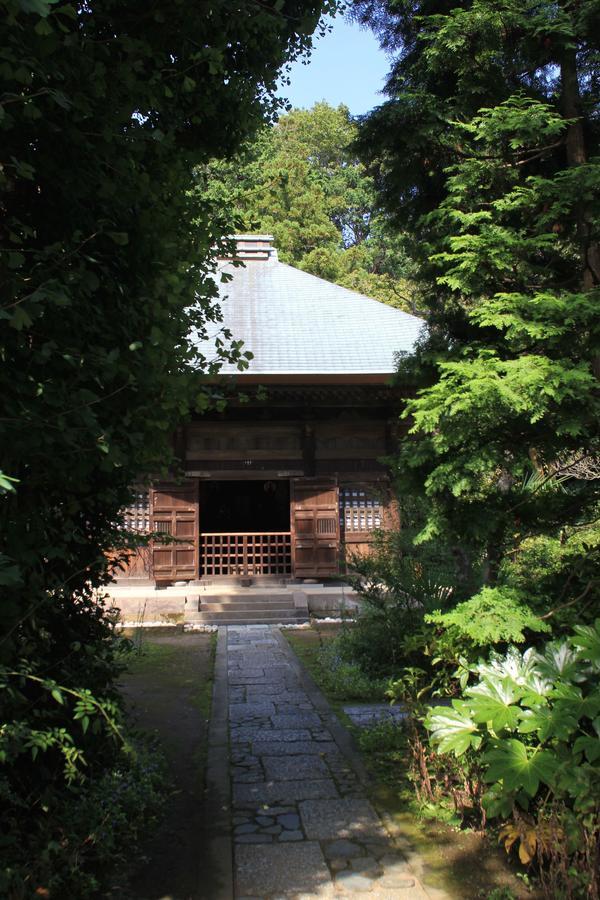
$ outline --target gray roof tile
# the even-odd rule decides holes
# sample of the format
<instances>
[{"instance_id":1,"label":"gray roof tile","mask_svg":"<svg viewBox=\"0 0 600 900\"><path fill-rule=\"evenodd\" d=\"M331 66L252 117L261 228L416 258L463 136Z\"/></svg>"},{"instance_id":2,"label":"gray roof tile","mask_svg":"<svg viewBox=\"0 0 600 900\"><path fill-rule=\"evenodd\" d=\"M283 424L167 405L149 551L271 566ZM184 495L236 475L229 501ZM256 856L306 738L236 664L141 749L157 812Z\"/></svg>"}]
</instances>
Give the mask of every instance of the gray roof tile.
<instances>
[{"instance_id":1,"label":"gray roof tile","mask_svg":"<svg viewBox=\"0 0 600 900\"><path fill-rule=\"evenodd\" d=\"M331 283L273 259L262 261L252 260L243 268L235 267L229 262L223 262L218 269L234 276L230 282L218 285L224 326L255 355L247 372L251 374L392 374L395 370L395 356L399 351L410 352L424 324L423 320L363 295ZM233 365L224 365L223 374L232 374L238 371ZM201 349L206 353L208 349L204 344Z\"/></svg>"}]
</instances>

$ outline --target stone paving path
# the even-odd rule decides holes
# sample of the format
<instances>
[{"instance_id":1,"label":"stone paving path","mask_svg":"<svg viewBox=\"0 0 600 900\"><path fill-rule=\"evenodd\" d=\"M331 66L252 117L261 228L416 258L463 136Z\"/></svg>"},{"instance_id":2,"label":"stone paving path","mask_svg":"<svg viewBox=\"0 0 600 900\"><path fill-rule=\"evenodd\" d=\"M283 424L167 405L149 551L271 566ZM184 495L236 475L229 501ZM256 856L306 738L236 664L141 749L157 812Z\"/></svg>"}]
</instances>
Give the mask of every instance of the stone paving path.
<instances>
[{"instance_id":1,"label":"stone paving path","mask_svg":"<svg viewBox=\"0 0 600 900\"><path fill-rule=\"evenodd\" d=\"M233 823L235 897L239 900L276 900L280 898L335 898L362 895L380 900L425 900L429 897L392 841L366 796L357 762L346 744L347 735L320 694L305 680L291 649L277 628L267 626L227 627L227 647L231 796Z\"/></svg>"}]
</instances>

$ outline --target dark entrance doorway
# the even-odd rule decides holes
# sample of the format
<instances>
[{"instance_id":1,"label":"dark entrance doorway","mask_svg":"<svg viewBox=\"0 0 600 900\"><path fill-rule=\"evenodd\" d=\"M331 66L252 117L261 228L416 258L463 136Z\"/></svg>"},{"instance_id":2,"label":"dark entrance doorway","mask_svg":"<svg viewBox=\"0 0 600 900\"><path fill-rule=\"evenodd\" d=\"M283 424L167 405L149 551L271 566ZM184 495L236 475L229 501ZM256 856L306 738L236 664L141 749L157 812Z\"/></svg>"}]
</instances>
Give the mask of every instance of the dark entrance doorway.
<instances>
[{"instance_id":1,"label":"dark entrance doorway","mask_svg":"<svg viewBox=\"0 0 600 900\"><path fill-rule=\"evenodd\" d=\"M202 532L282 532L290 530L290 489L288 481L280 480L254 481L232 481L204 482L200 484L200 528Z\"/></svg>"},{"instance_id":2,"label":"dark entrance doorway","mask_svg":"<svg viewBox=\"0 0 600 900\"><path fill-rule=\"evenodd\" d=\"M201 571L203 576L260 575L291 574L290 488L288 480L239 481L203 482L200 486Z\"/></svg>"}]
</instances>

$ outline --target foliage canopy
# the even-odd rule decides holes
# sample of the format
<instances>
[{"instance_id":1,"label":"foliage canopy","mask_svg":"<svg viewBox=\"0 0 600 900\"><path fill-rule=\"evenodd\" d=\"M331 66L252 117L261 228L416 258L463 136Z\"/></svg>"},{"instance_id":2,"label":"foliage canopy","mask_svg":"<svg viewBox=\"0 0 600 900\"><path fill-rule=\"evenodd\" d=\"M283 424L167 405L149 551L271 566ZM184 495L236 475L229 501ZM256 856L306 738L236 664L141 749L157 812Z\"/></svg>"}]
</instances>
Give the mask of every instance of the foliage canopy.
<instances>
[{"instance_id":1,"label":"foliage canopy","mask_svg":"<svg viewBox=\"0 0 600 900\"><path fill-rule=\"evenodd\" d=\"M320 277L410 311L414 305L409 277L411 269L404 247L404 236L389 229L388 218L380 209L373 183L357 156L353 145L359 131L346 106L333 107L320 101L310 110L296 109L280 117L277 123L262 130L256 140L247 144L243 153L235 161L214 163L200 172L200 196L215 196L222 205L231 207L241 230L272 233L281 259Z\"/></svg>"},{"instance_id":2,"label":"foliage canopy","mask_svg":"<svg viewBox=\"0 0 600 900\"><path fill-rule=\"evenodd\" d=\"M121 750L110 723L117 720L111 624L92 596L107 577L106 551L124 544L119 515L134 480L165 469L172 462L171 433L194 404L207 405L196 372L214 370L217 360L204 360L187 340L191 331L218 330L218 317L212 306L215 247L231 229L231 222L209 200L190 202L194 166L234 152L278 109L274 91L280 68L309 47L321 13L331 5L319 0L281 0L244 6L225 0L209 4L183 2L74 4L65 0L3 0L2 10L0 124L1 143L0 320L0 469L4 473L0 492L0 663L4 663L1 794L7 827L33 843L13 841L10 852L39 856L60 817L66 776L77 791L86 771L97 776ZM221 353L243 362L239 346L223 335ZM0 887L2 895L11 893L18 866ZM41 811L33 823L28 817L31 807Z\"/></svg>"},{"instance_id":3,"label":"foliage canopy","mask_svg":"<svg viewBox=\"0 0 600 900\"><path fill-rule=\"evenodd\" d=\"M411 490L424 489L431 508L423 539L449 531L486 551L493 578L504 548L532 533L549 532L593 518L599 481L584 474L587 464L597 459L600 268L600 135L597 114L599 76L598 7L593 1L572 5L549 2L403 3L359 3L355 14L373 25L398 54L387 85L389 100L367 117L360 136L360 147L390 215L410 226L418 268L419 303L427 310L429 334L415 356L401 367L401 377L418 392L406 411L412 419L412 438L404 443L397 470Z\"/></svg>"}]
</instances>

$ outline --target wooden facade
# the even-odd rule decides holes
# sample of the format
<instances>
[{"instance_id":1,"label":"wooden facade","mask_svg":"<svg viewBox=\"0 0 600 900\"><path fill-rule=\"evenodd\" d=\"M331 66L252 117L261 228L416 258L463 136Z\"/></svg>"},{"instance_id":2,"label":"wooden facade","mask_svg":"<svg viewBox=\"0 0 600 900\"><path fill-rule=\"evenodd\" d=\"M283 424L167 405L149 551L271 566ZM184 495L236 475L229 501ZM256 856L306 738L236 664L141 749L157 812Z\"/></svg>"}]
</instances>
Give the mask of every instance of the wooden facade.
<instances>
[{"instance_id":1,"label":"wooden facade","mask_svg":"<svg viewBox=\"0 0 600 900\"><path fill-rule=\"evenodd\" d=\"M186 425L178 436L181 473L177 479L156 483L149 492L147 515L138 493L138 514L132 508L128 526L170 535L165 543L155 540L151 548L133 556L125 575L165 583L237 576L242 578L329 579L344 575L347 560L352 554L368 552L375 531L392 525L395 513L384 459L393 449L398 397L385 385L293 385L274 385L255 393L250 402L240 403L233 397L224 413L209 413Z\"/></svg>"}]
</instances>

